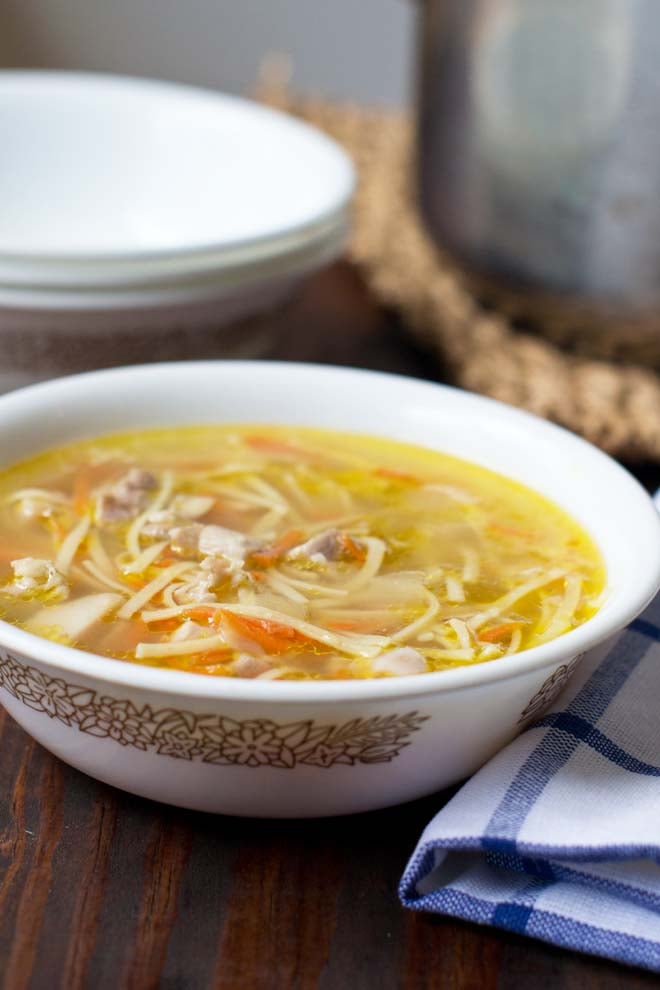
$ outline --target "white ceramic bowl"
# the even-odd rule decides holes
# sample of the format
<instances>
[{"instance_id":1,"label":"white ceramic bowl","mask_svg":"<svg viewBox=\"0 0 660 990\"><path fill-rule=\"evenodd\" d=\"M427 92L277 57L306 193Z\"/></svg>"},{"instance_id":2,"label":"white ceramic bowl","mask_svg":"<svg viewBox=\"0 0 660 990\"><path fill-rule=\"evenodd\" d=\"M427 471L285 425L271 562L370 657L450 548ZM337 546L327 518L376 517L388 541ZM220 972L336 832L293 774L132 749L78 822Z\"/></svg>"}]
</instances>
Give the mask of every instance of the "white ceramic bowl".
<instances>
[{"instance_id":1,"label":"white ceramic bowl","mask_svg":"<svg viewBox=\"0 0 660 990\"><path fill-rule=\"evenodd\" d=\"M304 278L340 256L347 238L354 171L346 152L321 132L291 117L244 99L171 83L85 73L0 71L0 131L3 141L0 170L0 332L56 335L63 322L87 338L106 331L109 313L120 330L166 329L174 323L188 329L214 329L269 309L292 294Z\"/></svg>"},{"instance_id":2,"label":"white ceramic bowl","mask_svg":"<svg viewBox=\"0 0 660 990\"><path fill-rule=\"evenodd\" d=\"M0 71L0 130L4 141L0 165L0 283L8 284L64 285L109 283L114 277L121 284L138 273L172 274L173 261L177 271L251 263L285 253L335 224L351 198L355 177L349 158L333 140L300 121L247 100L177 84L89 73Z\"/></svg>"},{"instance_id":3,"label":"white ceramic bowl","mask_svg":"<svg viewBox=\"0 0 660 990\"><path fill-rule=\"evenodd\" d=\"M304 424L385 435L453 453L518 479L562 505L589 530L604 555L608 573L608 598L597 615L569 634L505 660L432 674L357 682L256 682L167 671L101 658L41 639L0 622L0 697L10 713L31 735L63 760L101 780L149 798L207 811L239 815L294 817L356 812L407 801L469 776L551 700L587 651L611 639L644 608L660 585L660 519L649 497L630 475L594 447L560 428L493 401L434 384L368 372L295 364L244 362L210 362L144 366L89 374L32 387L0 398L0 463L8 463L72 439L131 428L203 422L272 422Z\"/></svg>"}]
</instances>

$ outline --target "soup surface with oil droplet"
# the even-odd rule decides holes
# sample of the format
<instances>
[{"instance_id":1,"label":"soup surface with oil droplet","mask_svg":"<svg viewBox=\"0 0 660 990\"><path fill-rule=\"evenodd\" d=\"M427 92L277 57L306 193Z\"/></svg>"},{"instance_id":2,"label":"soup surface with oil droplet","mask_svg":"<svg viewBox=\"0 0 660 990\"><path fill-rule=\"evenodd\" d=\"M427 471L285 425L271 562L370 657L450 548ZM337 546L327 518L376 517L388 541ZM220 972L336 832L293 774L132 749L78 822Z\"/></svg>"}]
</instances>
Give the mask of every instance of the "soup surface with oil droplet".
<instances>
[{"instance_id":1,"label":"soup surface with oil droplet","mask_svg":"<svg viewBox=\"0 0 660 990\"><path fill-rule=\"evenodd\" d=\"M605 573L601 556L586 532L559 507L518 483L478 466L431 450L374 437L295 427L228 425L149 430L79 442L49 452L0 472L0 617L33 633L93 653L135 663L211 675L269 680L320 680L403 676L486 662L503 662L511 655L564 634L594 614L604 593Z\"/></svg>"}]
</instances>

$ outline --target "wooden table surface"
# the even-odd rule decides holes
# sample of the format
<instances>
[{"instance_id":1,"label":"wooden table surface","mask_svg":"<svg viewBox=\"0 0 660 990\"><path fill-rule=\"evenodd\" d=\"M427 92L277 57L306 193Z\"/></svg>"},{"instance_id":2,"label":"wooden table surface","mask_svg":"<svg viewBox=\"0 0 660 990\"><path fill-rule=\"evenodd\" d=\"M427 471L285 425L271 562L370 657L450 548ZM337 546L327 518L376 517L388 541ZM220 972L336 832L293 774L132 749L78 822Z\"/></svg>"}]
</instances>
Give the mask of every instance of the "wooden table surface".
<instances>
[{"instance_id":1,"label":"wooden table surface","mask_svg":"<svg viewBox=\"0 0 660 990\"><path fill-rule=\"evenodd\" d=\"M4 715L0 713L0 985L6 990L103 990L163 988L167 990L292 988L334 990L390 989L511 990L545 987L555 990L636 990L658 985L657 977L556 949L533 940L449 919L404 911L397 899L398 879L424 825L449 796L446 792L396 809L339 819L281 822L214 817L150 803L99 784L53 758ZM443 371L407 343L394 319L378 311L349 267L339 265L316 277L293 306L267 319L273 333L272 357L363 366L441 379ZM649 485L659 477L655 468L645 474Z\"/></svg>"}]
</instances>

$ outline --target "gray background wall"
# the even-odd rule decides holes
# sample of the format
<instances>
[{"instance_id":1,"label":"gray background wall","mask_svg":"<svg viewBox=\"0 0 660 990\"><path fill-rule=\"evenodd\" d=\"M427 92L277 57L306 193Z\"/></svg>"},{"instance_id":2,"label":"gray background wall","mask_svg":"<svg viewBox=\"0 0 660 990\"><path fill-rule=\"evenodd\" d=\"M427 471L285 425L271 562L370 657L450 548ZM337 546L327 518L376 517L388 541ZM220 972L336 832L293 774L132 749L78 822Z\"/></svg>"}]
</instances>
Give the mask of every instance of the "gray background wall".
<instances>
[{"instance_id":1,"label":"gray background wall","mask_svg":"<svg viewBox=\"0 0 660 990\"><path fill-rule=\"evenodd\" d=\"M3 0L0 9L0 64L7 66L61 67L122 72L152 76L240 92L248 89L256 77L260 63L267 53L289 53L293 64L293 83L301 90L376 103L397 104L406 101L410 88L415 0Z\"/></svg>"}]
</instances>

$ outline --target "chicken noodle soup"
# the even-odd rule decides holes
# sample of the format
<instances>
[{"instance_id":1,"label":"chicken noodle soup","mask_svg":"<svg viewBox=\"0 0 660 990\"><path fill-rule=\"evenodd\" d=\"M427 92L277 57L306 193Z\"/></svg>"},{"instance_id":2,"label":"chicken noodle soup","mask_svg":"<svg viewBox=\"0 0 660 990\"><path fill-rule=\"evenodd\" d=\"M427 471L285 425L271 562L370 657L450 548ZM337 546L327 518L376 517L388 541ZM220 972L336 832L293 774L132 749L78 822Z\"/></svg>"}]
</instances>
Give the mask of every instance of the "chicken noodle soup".
<instances>
[{"instance_id":1,"label":"chicken noodle soup","mask_svg":"<svg viewBox=\"0 0 660 990\"><path fill-rule=\"evenodd\" d=\"M0 615L36 634L95 653L142 664L221 676L280 680L368 678L414 674L498 660L556 637L585 621L596 611L604 585L604 566L590 538L568 515L535 492L487 470L440 453L377 438L295 427L208 426L152 430L76 443L5 470L0 476Z\"/></svg>"}]
</instances>

